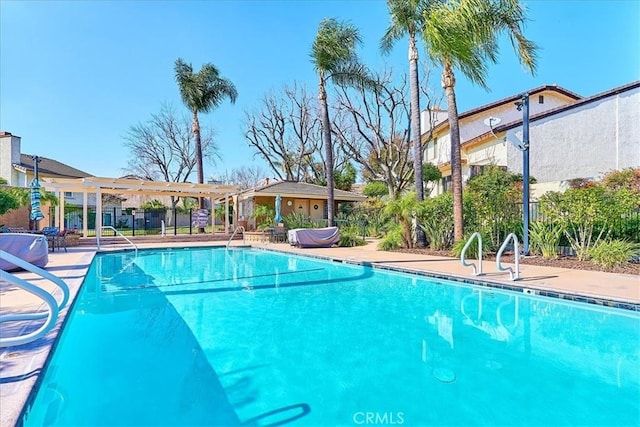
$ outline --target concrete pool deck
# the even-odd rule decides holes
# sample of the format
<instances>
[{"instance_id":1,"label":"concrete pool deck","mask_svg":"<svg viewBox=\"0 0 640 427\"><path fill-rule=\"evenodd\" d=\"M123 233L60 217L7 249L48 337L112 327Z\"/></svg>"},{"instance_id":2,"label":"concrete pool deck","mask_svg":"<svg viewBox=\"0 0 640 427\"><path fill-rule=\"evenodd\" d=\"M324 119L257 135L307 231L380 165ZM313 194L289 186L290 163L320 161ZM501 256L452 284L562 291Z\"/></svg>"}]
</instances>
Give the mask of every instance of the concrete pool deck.
<instances>
[{"instance_id":1,"label":"concrete pool deck","mask_svg":"<svg viewBox=\"0 0 640 427\"><path fill-rule=\"evenodd\" d=\"M511 282L508 272L498 272L494 262L485 261L482 266L486 274L480 277L471 275L471 268L462 266L459 259L426 255L378 251L374 240L365 246L353 248L296 248L284 243L261 243L251 242L253 247L328 259L350 263L370 265L374 267L408 271L440 277L449 276L462 282L482 281L494 286L503 286L511 288L526 288L543 295L548 292L553 296L600 303L626 304L633 309L637 309L640 302L640 276L527 265L520 264L521 280ZM68 309L63 309L56 326L46 337L26 345L0 349L0 426L15 426L31 389L37 381ZM96 251L96 247L71 247L66 253L58 251L51 254L46 270L61 278L70 286L72 300L80 287ZM42 307L41 300L8 283L0 281L0 314L33 311ZM223 246L225 242L172 242L163 244L151 243L138 244L140 248L153 248L207 246ZM20 272L15 275L51 290L54 285L30 273ZM10 324L0 329L0 337L15 336L22 325L14 326ZM242 246L241 241L234 241L231 246ZM59 300L60 291L54 293Z\"/></svg>"}]
</instances>

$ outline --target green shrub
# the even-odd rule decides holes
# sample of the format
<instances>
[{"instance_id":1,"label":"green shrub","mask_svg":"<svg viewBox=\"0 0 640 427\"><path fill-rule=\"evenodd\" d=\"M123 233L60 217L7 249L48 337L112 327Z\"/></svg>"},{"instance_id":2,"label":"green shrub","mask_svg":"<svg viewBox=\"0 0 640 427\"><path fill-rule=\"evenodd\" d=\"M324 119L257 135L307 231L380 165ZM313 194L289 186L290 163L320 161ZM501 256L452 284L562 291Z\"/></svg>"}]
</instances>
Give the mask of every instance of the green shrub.
<instances>
[{"instance_id":1,"label":"green shrub","mask_svg":"<svg viewBox=\"0 0 640 427\"><path fill-rule=\"evenodd\" d=\"M472 233L470 233L461 240L455 243L451 249L452 255L457 258L460 258L465 245L469 239ZM481 233L482 237L482 253L483 257L488 254L492 252L493 246L489 238L485 234ZM476 237L467 250L465 258L469 259L474 258L478 259L478 242Z\"/></svg>"},{"instance_id":2,"label":"green shrub","mask_svg":"<svg viewBox=\"0 0 640 427\"><path fill-rule=\"evenodd\" d=\"M312 221L309 220L306 216L301 213L294 212L285 216L283 219L288 229L305 228L311 228L314 226Z\"/></svg>"},{"instance_id":3,"label":"green shrub","mask_svg":"<svg viewBox=\"0 0 640 427\"><path fill-rule=\"evenodd\" d=\"M340 234L339 247L349 247L362 246L366 244L365 240L361 237L352 229L347 228L343 231L341 228Z\"/></svg>"},{"instance_id":4,"label":"green shrub","mask_svg":"<svg viewBox=\"0 0 640 427\"><path fill-rule=\"evenodd\" d=\"M386 234L378 245L379 250L394 250L404 246L404 240L403 235L404 233L402 225L396 225L390 230Z\"/></svg>"},{"instance_id":5,"label":"green shrub","mask_svg":"<svg viewBox=\"0 0 640 427\"><path fill-rule=\"evenodd\" d=\"M530 230L529 234L531 251L537 254L541 254L545 258L550 258L554 259L558 258L558 248L563 231L562 227L556 223L547 223L540 221L535 221L530 224Z\"/></svg>"},{"instance_id":6,"label":"green shrub","mask_svg":"<svg viewBox=\"0 0 640 427\"><path fill-rule=\"evenodd\" d=\"M589 255L595 263L604 267L610 268L622 265L629 261L635 256L640 255L640 245L633 243L620 240L611 240L607 241L601 241L589 249Z\"/></svg>"},{"instance_id":7,"label":"green shrub","mask_svg":"<svg viewBox=\"0 0 640 427\"><path fill-rule=\"evenodd\" d=\"M448 192L435 197L427 199L421 203L421 207L419 211L420 217L420 226L423 230L427 238L429 245L432 250L441 250L450 247L453 241L453 203L452 194Z\"/></svg>"},{"instance_id":8,"label":"green shrub","mask_svg":"<svg viewBox=\"0 0 640 427\"><path fill-rule=\"evenodd\" d=\"M401 246L408 248L413 248L414 244L412 229L412 216L420 207L415 197L415 192L409 192L398 199L390 200L385 203L384 214L388 221L395 225L401 226L401 230L400 235L402 239Z\"/></svg>"},{"instance_id":9,"label":"green shrub","mask_svg":"<svg viewBox=\"0 0 640 427\"><path fill-rule=\"evenodd\" d=\"M260 231L268 228L272 226L274 222L275 212L274 208L267 205L260 204L255 206L252 216L256 221L257 227Z\"/></svg>"},{"instance_id":10,"label":"green shrub","mask_svg":"<svg viewBox=\"0 0 640 427\"><path fill-rule=\"evenodd\" d=\"M629 190L623 189L615 191L600 186L580 189L570 189L563 193L549 192L540 197L540 211L549 221L556 221L562 224L563 232L580 261L588 258L590 249L602 241L609 238L615 222L631 211L638 203L639 196Z\"/></svg>"},{"instance_id":11,"label":"green shrub","mask_svg":"<svg viewBox=\"0 0 640 427\"><path fill-rule=\"evenodd\" d=\"M18 208L20 205L16 197L7 191L3 189L0 192L0 215L1 215L11 210Z\"/></svg>"}]
</instances>

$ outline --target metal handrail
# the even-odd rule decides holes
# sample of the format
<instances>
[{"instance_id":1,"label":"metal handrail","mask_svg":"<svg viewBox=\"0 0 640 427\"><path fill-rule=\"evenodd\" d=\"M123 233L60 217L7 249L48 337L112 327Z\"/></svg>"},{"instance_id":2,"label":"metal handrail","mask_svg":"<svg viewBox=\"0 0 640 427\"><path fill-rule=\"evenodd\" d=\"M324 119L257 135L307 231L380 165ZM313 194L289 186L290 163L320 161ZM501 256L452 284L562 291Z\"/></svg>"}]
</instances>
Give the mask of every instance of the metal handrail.
<instances>
[{"instance_id":1,"label":"metal handrail","mask_svg":"<svg viewBox=\"0 0 640 427\"><path fill-rule=\"evenodd\" d=\"M496 264L499 271L510 271L510 279L514 281L520 279L519 270L519 246L517 237L514 233L510 233L505 239L498 252L496 258ZM513 240L514 245L515 265L515 270L510 267L501 267L500 259L510 240Z\"/></svg>"},{"instance_id":2,"label":"metal handrail","mask_svg":"<svg viewBox=\"0 0 640 427\"><path fill-rule=\"evenodd\" d=\"M482 235L478 232L474 232L470 237L463 248L461 255L461 262L463 266L471 266L473 269L473 275L480 276L478 275L483 275L482 268ZM466 252L475 237L479 238L478 239L478 265L477 269L475 263L467 263L465 257Z\"/></svg>"},{"instance_id":3,"label":"metal handrail","mask_svg":"<svg viewBox=\"0 0 640 427\"><path fill-rule=\"evenodd\" d=\"M34 320L46 318L46 322L37 329L27 334L14 337L8 337L0 338L0 347L5 347L21 345L31 342L40 338L47 334L55 325L60 310L64 308L68 302L69 298L69 289L65 282L52 274L10 253L0 250L0 257L15 265L49 280L61 289L63 293L61 302L58 304L53 295L41 288L32 284L27 281L5 271L0 268L0 279L12 283L20 288L41 298L48 307L47 312L23 313L0 315L0 323L7 322Z\"/></svg>"},{"instance_id":4,"label":"metal handrail","mask_svg":"<svg viewBox=\"0 0 640 427\"><path fill-rule=\"evenodd\" d=\"M119 236L123 238L130 244L133 246L135 252L135 256L137 257L138 251L138 247L133 242L112 226L102 226L101 229L102 230L106 229L111 230ZM100 238L97 234L96 239L98 250L100 250Z\"/></svg>"},{"instance_id":5,"label":"metal handrail","mask_svg":"<svg viewBox=\"0 0 640 427\"><path fill-rule=\"evenodd\" d=\"M243 246L245 243L245 230L243 226L236 226L231 236L226 245L226 248L228 248L231 242L239 230L242 230L243 242Z\"/></svg>"}]
</instances>

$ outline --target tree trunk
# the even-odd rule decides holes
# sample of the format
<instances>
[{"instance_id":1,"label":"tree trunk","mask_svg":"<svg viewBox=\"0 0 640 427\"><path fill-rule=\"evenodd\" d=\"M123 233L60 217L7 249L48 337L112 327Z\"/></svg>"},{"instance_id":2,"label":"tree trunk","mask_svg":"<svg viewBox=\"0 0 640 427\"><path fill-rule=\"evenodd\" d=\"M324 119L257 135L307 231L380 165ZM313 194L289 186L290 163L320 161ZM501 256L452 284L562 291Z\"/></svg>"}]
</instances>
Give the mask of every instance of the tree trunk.
<instances>
[{"instance_id":1,"label":"tree trunk","mask_svg":"<svg viewBox=\"0 0 640 427\"><path fill-rule=\"evenodd\" d=\"M321 77L319 88L319 93L318 98L320 101L321 115L322 133L323 141L325 148L325 164L327 187L327 206L328 226L333 226L335 200L334 195L333 152L331 137L331 133L327 99L324 81Z\"/></svg>"},{"instance_id":2,"label":"tree trunk","mask_svg":"<svg viewBox=\"0 0 640 427\"><path fill-rule=\"evenodd\" d=\"M418 52L415 38L415 34L410 34L409 41L410 88L411 104L411 130L414 148L414 178L416 194L416 200L420 202L424 200L424 186L422 170L423 153L421 140L421 131L419 98L420 94L419 89L418 64ZM416 246L422 247L426 246L426 237L421 228L417 224L415 235L415 242Z\"/></svg>"},{"instance_id":3,"label":"tree trunk","mask_svg":"<svg viewBox=\"0 0 640 427\"><path fill-rule=\"evenodd\" d=\"M424 188L422 174L422 153L421 134L420 117L419 94L419 85L418 68L417 64L418 60L418 53L416 45L415 36L411 35L409 38L409 54L410 76L411 115L411 129L414 148L414 175L416 194L416 199L420 201L424 200Z\"/></svg>"},{"instance_id":4,"label":"tree trunk","mask_svg":"<svg viewBox=\"0 0 640 427\"><path fill-rule=\"evenodd\" d=\"M448 119L450 128L451 158L451 168L454 224L454 243L463 239L464 232L463 227L463 202L462 179L462 171L460 141L459 121L455 93L454 89L455 85L455 78L450 63L445 62L442 78L442 86L445 91L447 99Z\"/></svg>"},{"instance_id":5,"label":"tree trunk","mask_svg":"<svg viewBox=\"0 0 640 427\"><path fill-rule=\"evenodd\" d=\"M193 130L195 141L195 153L196 157L197 177L198 183L200 184L204 183L203 163L202 154L201 138L200 129L197 111L193 111ZM199 200L199 209L205 209L205 202L204 198L200 197ZM198 233L205 233L205 229L201 227L198 229Z\"/></svg>"}]
</instances>

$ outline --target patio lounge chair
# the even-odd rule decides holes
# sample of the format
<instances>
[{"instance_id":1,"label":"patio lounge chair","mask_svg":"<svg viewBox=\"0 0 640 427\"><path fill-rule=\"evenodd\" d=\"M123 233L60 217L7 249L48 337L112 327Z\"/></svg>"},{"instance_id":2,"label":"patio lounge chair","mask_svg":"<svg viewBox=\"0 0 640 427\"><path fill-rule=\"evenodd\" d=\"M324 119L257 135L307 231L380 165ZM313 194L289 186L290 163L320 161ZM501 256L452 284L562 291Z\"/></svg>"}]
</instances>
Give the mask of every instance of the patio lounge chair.
<instances>
[{"instance_id":1,"label":"patio lounge chair","mask_svg":"<svg viewBox=\"0 0 640 427\"><path fill-rule=\"evenodd\" d=\"M288 235L289 243L293 246L297 246L302 248L319 247L327 248L338 243L340 239L340 235L338 227L328 227L324 228L294 229L288 231Z\"/></svg>"},{"instance_id":2,"label":"patio lounge chair","mask_svg":"<svg viewBox=\"0 0 640 427\"><path fill-rule=\"evenodd\" d=\"M38 267L45 267L48 262L48 246L46 236L24 233L0 233L0 249L6 252L22 259ZM16 270L18 267L4 259L0 258L0 269L7 271Z\"/></svg>"}]
</instances>

